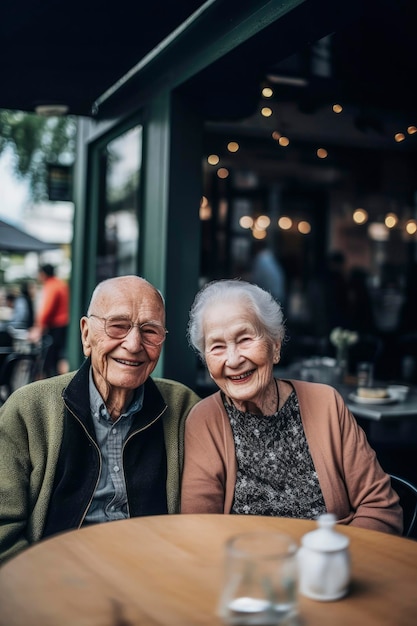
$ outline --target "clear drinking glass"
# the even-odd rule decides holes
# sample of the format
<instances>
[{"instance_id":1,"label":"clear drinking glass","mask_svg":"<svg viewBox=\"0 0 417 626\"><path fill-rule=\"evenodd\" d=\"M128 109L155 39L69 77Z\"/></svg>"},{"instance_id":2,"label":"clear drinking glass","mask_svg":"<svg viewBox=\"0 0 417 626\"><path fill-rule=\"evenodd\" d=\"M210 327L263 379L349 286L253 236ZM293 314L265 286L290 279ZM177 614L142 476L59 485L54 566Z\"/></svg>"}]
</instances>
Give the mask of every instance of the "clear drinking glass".
<instances>
[{"instance_id":1,"label":"clear drinking glass","mask_svg":"<svg viewBox=\"0 0 417 626\"><path fill-rule=\"evenodd\" d=\"M357 387L372 387L373 383L373 364L369 362L360 362L357 366Z\"/></svg>"},{"instance_id":2,"label":"clear drinking glass","mask_svg":"<svg viewBox=\"0 0 417 626\"><path fill-rule=\"evenodd\" d=\"M277 532L257 531L237 535L228 540L225 546L225 567L224 582L218 608L219 615L225 624L236 626L261 626L290 625L297 614L298 586L297 552L298 546L291 537Z\"/></svg>"}]
</instances>

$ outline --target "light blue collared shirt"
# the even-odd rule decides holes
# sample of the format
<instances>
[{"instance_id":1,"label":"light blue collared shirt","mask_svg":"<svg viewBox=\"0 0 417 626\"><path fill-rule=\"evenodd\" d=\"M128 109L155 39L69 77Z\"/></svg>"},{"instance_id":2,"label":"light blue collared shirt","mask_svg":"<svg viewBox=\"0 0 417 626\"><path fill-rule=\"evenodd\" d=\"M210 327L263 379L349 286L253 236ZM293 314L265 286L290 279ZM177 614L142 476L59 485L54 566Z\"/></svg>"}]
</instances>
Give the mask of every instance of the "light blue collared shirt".
<instances>
[{"instance_id":1,"label":"light blue collared shirt","mask_svg":"<svg viewBox=\"0 0 417 626\"><path fill-rule=\"evenodd\" d=\"M91 369L90 367L89 380L90 409L95 429L97 442L101 451L102 465L99 481L90 506L85 518L86 523L98 523L127 518L129 514L125 479L123 470L122 457L123 443L132 425L135 414L141 410L143 404L144 390L143 385L135 390L134 398L127 411L121 415L115 422L112 421L104 402L94 383Z\"/></svg>"}]
</instances>

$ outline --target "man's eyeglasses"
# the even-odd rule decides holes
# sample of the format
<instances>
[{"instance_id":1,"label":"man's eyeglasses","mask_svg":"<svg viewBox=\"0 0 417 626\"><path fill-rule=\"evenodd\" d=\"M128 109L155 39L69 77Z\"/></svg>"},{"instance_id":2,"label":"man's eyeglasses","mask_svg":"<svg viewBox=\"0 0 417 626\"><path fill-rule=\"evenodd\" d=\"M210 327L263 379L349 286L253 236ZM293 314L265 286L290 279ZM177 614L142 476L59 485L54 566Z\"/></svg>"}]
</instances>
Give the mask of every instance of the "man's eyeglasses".
<instances>
[{"instance_id":1,"label":"man's eyeglasses","mask_svg":"<svg viewBox=\"0 0 417 626\"><path fill-rule=\"evenodd\" d=\"M127 336L134 326L138 326L141 336L142 342L146 345L155 347L161 345L164 341L168 332L163 326L156 323L147 322L140 324L136 324L127 319L113 317L105 318L92 314L87 317L94 317L99 319L104 322L104 331L111 339L122 339Z\"/></svg>"}]
</instances>

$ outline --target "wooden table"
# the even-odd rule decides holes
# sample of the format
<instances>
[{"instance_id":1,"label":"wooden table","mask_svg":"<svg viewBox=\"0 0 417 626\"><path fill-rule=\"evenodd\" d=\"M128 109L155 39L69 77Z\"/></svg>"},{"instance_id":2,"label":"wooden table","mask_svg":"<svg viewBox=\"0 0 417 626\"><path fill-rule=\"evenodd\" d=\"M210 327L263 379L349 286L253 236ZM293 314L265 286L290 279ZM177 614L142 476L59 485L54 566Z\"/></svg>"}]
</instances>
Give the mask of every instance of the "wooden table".
<instances>
[{"instance_id":1,"label":"wooden table","mask_svg":"<svg viewBox=\"0 0 417 626\"><path fill-rule=\"evenodd\" d=\"M92 526L62 534L37 544L18 555L0 568L0 626L215 626L222 623L216 615L216 605L222 583L223 546L226 539L236 533L255 529L276 530L287 533L298 541L303 534L315 528L315 522L282 518L222 515L177 515L138 518ZM339 530L351 537L352 581L350 595L336 602L318 602L300 596L300 613L297 626L415 626L417 619L417 542L378 532L340 526Z\"/></svg>"}]
</instances>

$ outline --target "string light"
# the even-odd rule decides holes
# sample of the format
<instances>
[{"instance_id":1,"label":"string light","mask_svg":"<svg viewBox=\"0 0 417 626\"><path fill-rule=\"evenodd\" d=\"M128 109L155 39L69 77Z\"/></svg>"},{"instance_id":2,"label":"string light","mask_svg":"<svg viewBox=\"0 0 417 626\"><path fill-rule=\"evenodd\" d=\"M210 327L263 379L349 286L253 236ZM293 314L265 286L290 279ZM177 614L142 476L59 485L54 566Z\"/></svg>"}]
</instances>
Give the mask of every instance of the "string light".
<instances>
[{"instance_id":1,"label":"string light","mask_svg":"<svg viewBox=\"0 0 417 626\"><path fill-rule=\"evenodd\" d=\"M266 87L262 89L262 96L266 98L270 98L272 97L274 92L273 91L270 87Z\"/></svg>"},{"instance_id":2,"label":"string light","mask_svg":"<svg viewBox=\"0 0 417 626\"><path fill-rule=\"evenodd\" d=\"M240 226L245 229L249 229L253 227L254 221L252 217L245 215L240 218L239 223Z\"/></svg>"},{"instance_id":3,"label":"string light","mask_svg":"<svg viewBox=\"0 0 417 626\"><path fill-rule=\"evenodd\" d=\"M309 222L305 221L300 221L298 225L298 231L302 234L309 234L311 231L311 226Z\"/></svg>"},{"instance_id":4,"label":"string light","mask_svg":"<svg viewBox=\"0 0 417 626\"><path fill-rule=\"evenodd\" d=\"M271 220L270 219L267 215L260 215L255 221L255 228L257 229L264 230L268 228L270 224Z\"/></svg>"},{"instance_id":5,"label":"string light","mask_svg":"<svg viewBox=\"0 0 417 626\"><path fill-rule=\"evenodd\" d=\"M219 168L219 170L217 170L217 176L221 179L225 179L229 176L229 172L227 168Z\"/></svg>"},{"instance_id":6,"label":"string light","mask_svg":"<svg viewBox=\"0 0 417 626\"><path fill-rule=\"evenodd\" d=\"M355 223L359 224L363 224L367 222L368 220L368 215L367 211L361 208L359 208L354 211L353 215L353 219Z\"/></svg>"},{"instance_id":7,"label":"string light","mask_svg":"<svg viewBox=\"0 0 417 626\"><path fill-rule=\"evenodd\" d=\"M214 166L218 164L220 160L219 156L215 154L212 154L208 156L207 160L210 165Z\"/></svg>"},{"instance_id":8,"label":"string light","mask_svg":"<svg viewBox=\"0 0 417 626\"><path fill-rule=\"evenodd\" d=\"M229 151L230 152L234 153L238 151L240 147L238 143L234 141L232 141L227 144L227 148Z\"/></svg>"},{"instance_id":9,"label":"string light","mask_svg":"<svg viewBox=\"0 0 417 626\"><path fill-rule=\"evenodd\" d=\"M261 230L253 229L252 234L255 239L261 240L266 238L267 234L266 230Z\"/></svg>"},{"instance_id":10,"label":"string light","mask_svg":"<svg viewBox=\"0 0 417 626\"><path fill-rule=\"evenodd\" d=\"M388 213L385 218L384 222L388 229L389 228L393 228L397 225L398 221L398 216L394 213Z\"/></svg>"},{"instance_id":11,"label":"string light","mask_svg":"<svg viewBox=\"0 0 417 626\"><path fill-rule=\"evenodd\" d=\"M281 216L278 220L278 226L283 230L287 230L291 229L293 221L287 216Z\"/></svg>"},{"instance_id":12,"label":"string light","mask_svg":"<svg viewBox=\"0 0 417 626\"><path fill-rule=\"evenodd\" d=\"M406 232L410 235L412 235L416 234L417 230L417 224L416 220L408 220L405 227Z\"/></svg>"}]
</instances>

